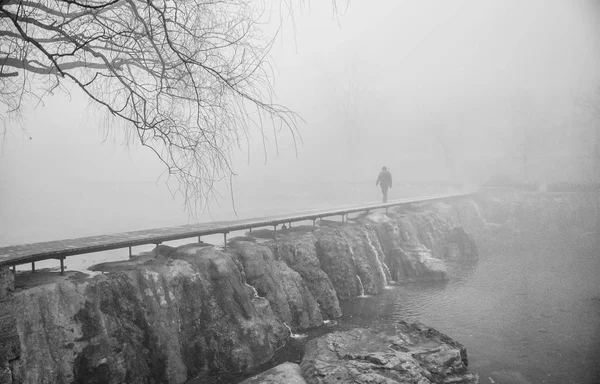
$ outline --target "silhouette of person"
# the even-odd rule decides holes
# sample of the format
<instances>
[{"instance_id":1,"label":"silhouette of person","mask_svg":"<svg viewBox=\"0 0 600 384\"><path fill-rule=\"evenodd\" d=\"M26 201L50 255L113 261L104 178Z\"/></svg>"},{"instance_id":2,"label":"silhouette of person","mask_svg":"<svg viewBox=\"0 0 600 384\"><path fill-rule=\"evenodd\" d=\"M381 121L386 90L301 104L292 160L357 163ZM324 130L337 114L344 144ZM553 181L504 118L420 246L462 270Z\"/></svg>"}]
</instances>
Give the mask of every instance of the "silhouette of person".
<instances>
[{"instance_id":1,"label":"silhouette of person","mask_svg":"<svg viewBox=\"0 0 600 384\"><path fill-rule=\"evenodd\" d=\"M388 188L392 188L392 178L391 173L386 169L388 168L384 166L379 174L376 182L376 186L379 184L381 187L382 192L383 196L383 203L387 202L387 194Z\"/></svg>"}]
</instances>

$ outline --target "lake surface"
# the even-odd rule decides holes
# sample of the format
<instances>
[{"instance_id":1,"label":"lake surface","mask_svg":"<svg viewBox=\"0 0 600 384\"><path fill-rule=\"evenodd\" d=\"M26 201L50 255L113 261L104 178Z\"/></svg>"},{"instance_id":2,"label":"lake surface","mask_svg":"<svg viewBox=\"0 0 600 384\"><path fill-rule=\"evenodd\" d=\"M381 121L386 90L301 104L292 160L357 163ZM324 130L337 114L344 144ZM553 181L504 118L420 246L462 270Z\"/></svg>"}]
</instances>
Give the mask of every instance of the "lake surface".
<instances>
[{"instance_id":1,"label":"lake surface","mask_svg":"<svg viewBox=\"0 0 600 384\"><path fill-rule=\"evenodd\" d=\"M596 247L581 245L577 239L544 236L536 238L480 246L480 261L449 264L450 280L444 284L409 284L394 286L377 296L344 303L344 317L339 321L340 327L367 326L374 323L391 323L400 319L420 321L447 334L467 347L470 370L479 374L481 383L600 383L600 255Z\"/></svg>"},{"instance_id":2,"label":"lake surface","mask_svg":"<svg viewBox=\"0 0 600 384\"><path fill-rule=\"evenodd\" d=\"M420 321L454 338L467 347L470 371L480 374L480 383L520 384L524 383L589 384L600 383L600 254L597 247L574 236L554 236L542 234L480 244L480 257L477 261L449 263L448 268L450 279L444 283L411 283L391 286L378 295L342 303L343 316L338 320L336 325L309 332L304 339L294 339L269 365L275 365L287 360L298 362L307 341L324 333L358 326L385 325L400 320ZM216 382L237 382L239 378L220 376Z\"/></svg>"}]
</instances>

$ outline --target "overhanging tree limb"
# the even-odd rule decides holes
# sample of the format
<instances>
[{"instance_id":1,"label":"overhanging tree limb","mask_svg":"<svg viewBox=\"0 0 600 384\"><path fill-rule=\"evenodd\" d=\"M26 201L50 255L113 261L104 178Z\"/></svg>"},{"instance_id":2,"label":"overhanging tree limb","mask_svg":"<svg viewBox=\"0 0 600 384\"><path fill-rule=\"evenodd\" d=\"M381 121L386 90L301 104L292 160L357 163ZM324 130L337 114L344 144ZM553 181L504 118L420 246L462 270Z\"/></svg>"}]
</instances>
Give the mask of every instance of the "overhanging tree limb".
<instances>
[{"instance_id":1,"label":"overhanging tree limb","mask_svg":"<svg viewBox=\"0 0 600 384\"><path fill-rule=\"evenodd\" d=\"M267 118L258 120L288 127L295 141L297 116L290 110L273 102L267 55L273 42L259 27L263 11L255 0L206 1L198 0L39 0L0 0L0 101L10 110L18 110L24 97L31 96L40 98L66 81L74 83L92 100L134 132L138 141L153 151L164 164L168 172L180 182L180 191L188 202L206 201L211 195L216 181L229 179L233 172L230 162L231 151L241 139L246 139L251 120L245 115L250 105ZM259 132L264 134L261 122Z\"/></svg>"}]
</instances>

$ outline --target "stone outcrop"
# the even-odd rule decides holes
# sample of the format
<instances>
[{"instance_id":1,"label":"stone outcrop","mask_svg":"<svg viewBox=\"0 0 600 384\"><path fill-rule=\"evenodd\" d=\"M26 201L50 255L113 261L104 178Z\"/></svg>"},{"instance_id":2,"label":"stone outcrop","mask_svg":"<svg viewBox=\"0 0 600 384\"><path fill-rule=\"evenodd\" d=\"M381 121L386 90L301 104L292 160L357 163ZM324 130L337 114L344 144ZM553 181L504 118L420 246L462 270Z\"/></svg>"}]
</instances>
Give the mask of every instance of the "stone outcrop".
<instances>
[{"instance_id":1,"label":"stone outcrop","mask_svg":"<svg viewBox=\"0 0 600 384\"><path fill-rule=\"evenodd\" d=\"M358 328L348 331L331 333L311 341L307 344L304 356L300 365L302 374L308 384L348 383L384 383L388 384L397 383L450 383L473 384L478 382L477 376L467 371L468 360L465 347L442 333L418 323L398 322L393 328L377 330Z\"/></svg>"},{"instance_id":2,"label":"stone outcrop","mask_svg":"<svg viewBox=\"0 0 600 384\"><path fill-rule=\"evenodd\" d=\"M10 293L14 291L14 275L8 266L0 266L0 302L8 297Z\"/></svg>"},{"instance_id":3,"label":"stone outcrop","mask_svg":"<svg viewBox=\"0 0 600 384\"><path fill-rule=\"evenodd\" d=\"M10 363L19 357L21 353L21 349L20 340L16 325L16 318L7 309L9 308L0 301L0 383L12 383L12 372L10 368Z\"/></svg>"},{"instance_id":4,"label":"stone outcrop","mask_svg":"<svg viewBox=\"0 0 600 384\"><path fill-rule=\"evenodd\" d=\"M483 240L489 237L489 229L487 221L484 216L484 214L477 203L471 199L462 199L457 201L453 201L452 204L458 217L458 221L460 222L460 226L468 235L477 240Z\"/></svg>"},{"instance_id":5,"label":"stone outcrop","mask_svg":"<svg viewBox=\"0 0 600 384\"><path fill-rule=\"evenodd\" d=\"M441 281L447 279L447 268L442 260L433 257L431 251L421 246L414 247L394 248L390 253L390 267L392 272L392 276L395 281L400 281L405 282L423 280Z\"/></svg>"},{"instance_id":6,"label":"stone outcrop","mask_svg":"<svg viewBox=\"0 0 600 384\"><path fill-rule=\"evenodd\" d=\"M388 283L391 279L390 273L385 262L385 255L379 242L377 233L370 223L365 222L363 223L351 223L340 228L340 232L345 239L349 242L353 262L356 268L357 275L359 276L365 294L370 295L374 295L380 292Z\"/></svg>"},{"instance_id":7,"label":"stone outcrop","mask_svg":"<svg viewBox=\"0 0 600 384\"><path fill-rule=\"evenodd\" d=\"M478 259L478 253L477 248L471 234L464 229L463 221L469 229L476 232L477 236L481 236L487 231L479 229L487 227L476 205L464 203L454 203L458 206L442 203L438 203L424 208L414 208L408 212L397 210L391 214L375 213L369 213L361 216L359 220L363 226L376 230L379 245L384 255L384 262L393 280L398 281L433 280L443 280L447 278L447 271L443 260Z\"/></svg>"},{"instance_id":8,"label":"stone outcrop","mask_svg":"<svg viewBox=\"0 0 600 384\"><path fill-rule=\"evenodd\" d=\"M267 299L278 318L287 324L294 330L302 330L319 326L323 323L323 320L318 303L299 273L290 268L284 261L276 259L269 247L257 244L252 241L245 240L230 242L230 246L237 250L236 256L239 261L247 283L256 289L258 295Z\"/></svg>"},{"instance_id":9,"label":"stone outcrop","mask_svg":"<svg viewBox=\"0 0 600 384\"><path fill-rule=\"evenodd\" d=\"M472 237L468 235L462 227L454 227L448 234L446 238L446 244L442 258L445 260L456 260L460 259L464 260L473 259L477 259L479 255L477 247Z\"/></svg>"},{"instance_id":10,"label":"stone outcrop","mask_svg":"<svg viewBox=\"0 0 600 384\"><path fill-rule=\"evenodd\" d=\"M321 267L327 275L332 283L339 299L345 300L359 296L361 292L357 271L354 252L350 243L344 235L337 229L326 227L317 232L317 237L316 248Z\"/></svg>"},{"instance_id":11,"label":"stone outcrop","mask_svg":"<svg viewBox=\"0 0 600 384\"><path fill-rule=\"evenodd\" d=\"M255 376L245 380L240 383L241 384L307 384L301 373L300 365L287 362L274 367Z\"/></svg>"},{"instance_id":12,"label":"stone outcrop","mask_svg":"<svg viewBox=\"0 0 600 384\"><path fill-rule=\"evenodd\" d=\"M137 269L97 276L82 282L65 281L41 286L15 293L0 309L4 338L15 341L0 356L0 367L9 368L12 383L129 383L136 382L181 383L203 372L218 371L240 371L258 366L271 358L277 349L283 346L290 332L275 316L267 299L254 296L253 290L246 285L236 264L230 255L210 247L186 246L172 254L167 263L147 263Z\"/></svg>"},{"instance_id":13,"label":"stone outcrop","mask_svg":"<svg viewBox=\"0 0 600 384\"><path fill-rule=\"evenodd\" d=\"M277 231L277 238L258 243L252 236L232 239L225 251L206 244L191 244L178 247L160 246L156 249L133 257L129 260L99 264L89 269L105 273L88 278L41 279L37 286L10 293L0 308L0 383L33 383L84 382L130 383L134 382L181 383L192 377L218 371L241 372L252 370L264 363L289 339L291 331L304 330L322 325L325 320L341 317L340 300L351 300L362 294L377 295L390 281L444 280L447 276L444 260L477 258L477 250L470 231L478 229L478 211L471 205L458 206L439 203L428 207L388 213L370 213L344 224L323 221L319 228L305 227Z\"/></svg>"},{"instance_id":14,"label":"stone outcrop","mask_svg":"<svg viewBox=\"0 0 600 384\"><path fill-rule=\"evenodd\" d=\"M299 273L310 291L318 302L323 316L327 319L333 319L341 316L341 311L337 294L332 283L327 274L323 270L317 254L316 243L316 238L312 233L299 236L290 236L269 244L272 248L279 259L283 260L290 268Z\"/></svg>"}]
</instances>

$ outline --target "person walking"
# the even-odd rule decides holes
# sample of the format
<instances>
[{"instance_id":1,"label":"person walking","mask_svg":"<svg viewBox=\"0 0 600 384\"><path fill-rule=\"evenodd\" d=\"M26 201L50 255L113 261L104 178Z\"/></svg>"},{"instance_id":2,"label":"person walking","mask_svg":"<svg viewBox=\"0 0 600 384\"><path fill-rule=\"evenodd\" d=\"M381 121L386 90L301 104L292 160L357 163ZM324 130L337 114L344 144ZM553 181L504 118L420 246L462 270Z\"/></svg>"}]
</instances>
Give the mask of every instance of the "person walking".
<instances>
[{"instance_id":1,"label":"person walking","mask_svg":"<svg viewBox=\"0 0 600 384\"><path fill-rule=\"evenodd\" d=\"M386 169L388 168L384 166L379 174L376 182L376 186L380 184L383 196L383 203L387 202L387 194L388 188L392 188L392 178L391 173Z\"/></svg>"}]
</instances>

